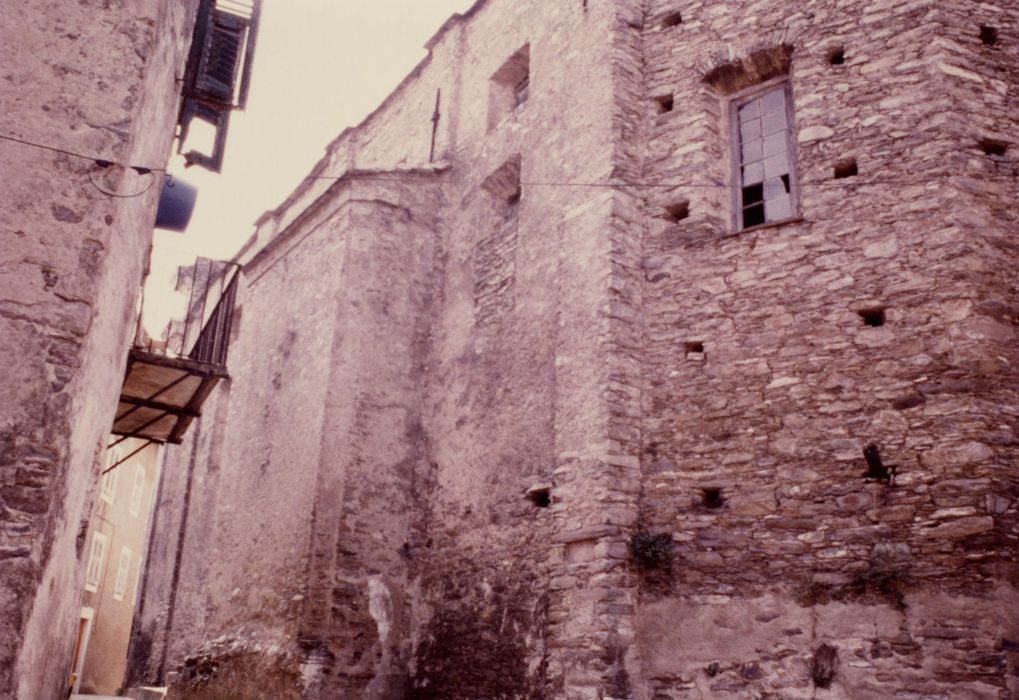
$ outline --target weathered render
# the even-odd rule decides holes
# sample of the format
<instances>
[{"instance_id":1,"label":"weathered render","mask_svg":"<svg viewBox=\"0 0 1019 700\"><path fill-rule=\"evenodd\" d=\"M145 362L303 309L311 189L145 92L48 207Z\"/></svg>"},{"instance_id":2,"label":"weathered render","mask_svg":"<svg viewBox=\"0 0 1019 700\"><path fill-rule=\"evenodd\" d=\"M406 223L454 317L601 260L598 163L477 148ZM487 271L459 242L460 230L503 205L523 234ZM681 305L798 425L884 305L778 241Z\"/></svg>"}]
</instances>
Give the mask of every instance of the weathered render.
<instances>
[{"instance_id":1,"label":"weathered render","mask_svg":"<svg viewBox=\"0 0 1019 700\"><path fill-rule=\"evenodd\" d=\"M447 23L429 44L430 55L372 116L336 139L310 177L278 208L266 214L238 259L245 264L231 377L183 448L169 458L156 531L130 664L135 682L171 682L171 696L183 698L805 698L1005 699L1019 695L1017 562L1019 407L1015 133L1019 133L1019 6L932 0L796 2L622 0L485 1ZM745 231L735 226L730 100L748 88L784 78L791 88L797 216Z\"/></svg>"},{"instance_id":2,"label":"weathered render","mask_svg":"<svg viewBox=\"0 0 1019 700\"><path fill-rule=\"evenodd\" d=\"M186 56L196 3L147 0L132 3L5 0L0 9L0 195L0 383L3 399L0 403L0 697L42 700L66 696L82 580L82 550L104 447L116 405L143 267L147 258L162 173L140 173L124 165L165 168L177 115L177 76Z\"/></svg>"}]
</instances>

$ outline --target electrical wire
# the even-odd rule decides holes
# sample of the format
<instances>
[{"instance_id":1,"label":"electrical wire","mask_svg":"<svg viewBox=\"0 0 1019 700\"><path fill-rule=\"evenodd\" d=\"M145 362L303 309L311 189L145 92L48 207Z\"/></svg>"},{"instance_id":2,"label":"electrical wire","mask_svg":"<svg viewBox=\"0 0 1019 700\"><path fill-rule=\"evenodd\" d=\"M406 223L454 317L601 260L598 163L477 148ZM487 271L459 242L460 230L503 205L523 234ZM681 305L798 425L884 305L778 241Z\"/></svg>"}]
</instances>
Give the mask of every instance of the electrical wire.
<instances>
[{"instance_id":1,"label":"electrical wire","mask_svg":"<svg viewBox=\"0 0 1019 700\"><path fill-rule=\"evenodd\" d=\"M102 193L110 197L126 199L131 198L138 197L144 194L150 190L156 180L155 174L150 172L150 180L148 185L143 189L137 193L125 195L108 191L99 186L93 179L91 173L86 176L90 184L96 189Z\"/></svg>"},{"instance_id":2,"label":"electrical wire","mask_svg":"<svg viewBox=\"0 0 1019 700\"><path fill-rule=\"evenodd\" d=\"M23 139L5 134L0 134L0 139L20 144L93 162L101 167L110 167L114 165L134 170L142 175L154 172L166 172L166 168L146 167L120 163L112 160L90 156L60 148Z\"/></svg>"},{"instance_id":3,"label":"electrical wire","mask_svg":"<svg viewBox=\"0 0 1019 700\"><path fill-rule=\"evenodd\" d=\"M689 183L667 182L663 183L635 182L526 181L520 181L520 186L545 187L611 188L659 188L682 189L728 189L739 188L739 185L722 183ZM909 185L926 184L934 180L947 180L964 177L960 174L946 173L945 174L919 176L915 179L895 178L873 178L865 179L854 176L829 180L797 181L796 187L841 187L875 185ZM356 180L409 183L421 182L419 177L376 175L350 173L339 176L305 176L303 180ZM985 179L1014 179L1019 177L1019 172L973 175ZM455 178L454 182L465 182Z\"/></svg>"},{"instance_id":4,"label":"electrical wire","mask_svg":"<svg viewBox=\"0 0 1019 700\"><path fill-rule=\"evenodd\" d=\"M638 182L601 182L551 181L522 181L519 185L534 187L621 188L650 189L654 188L675 189L733 189L740 186L730 183L684 183L670 182L660 183ZM925 184L935 180L944 180L962 177L957 174L947 174L921 176L916 179L894 178L879 178L861 179L856 176L812 181L800 181L796 183L798 188L831 187L857 187L871 185L908 185ZM0 133L1 139L94 162L101 167L119 166L132 169L141 175L168 171L164 168L153 168L124 164L26 140ZM349 173L341 175L306 175L301 180L319 180L328 181L351 180L416 183L421 181L418 177ZM89 176L89 180L94 187L108 196L120 198L130 198L140 196L149 190L153 183L140 192L129 195L120 195L105 190L97 185ZM1008 173L981 174L981 178L1019 179L1019 170Z\"/></svg>"}]
</instances>

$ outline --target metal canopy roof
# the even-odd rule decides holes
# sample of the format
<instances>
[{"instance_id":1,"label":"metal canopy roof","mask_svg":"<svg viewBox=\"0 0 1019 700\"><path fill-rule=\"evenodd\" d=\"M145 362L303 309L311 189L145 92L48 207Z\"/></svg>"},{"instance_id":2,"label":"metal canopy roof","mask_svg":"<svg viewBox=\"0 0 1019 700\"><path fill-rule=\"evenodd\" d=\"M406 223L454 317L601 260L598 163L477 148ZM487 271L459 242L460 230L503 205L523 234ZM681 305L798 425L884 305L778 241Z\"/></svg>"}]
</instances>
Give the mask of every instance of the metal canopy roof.
<instances>
[{"instance_id":1,"label":"metal canopy roof","mask_svg":"<svg viewBox=\"0 0 1019 700\"><path fill-rule=\"evenodd\" d=\"M115 435L146 439L154 442L179 444L192 420L199 416L202 404L219 380L228 376L226 367L182 358L172 358L135 348L130 351L127 370L112 431Z\"/></svg>"}]
</instances>

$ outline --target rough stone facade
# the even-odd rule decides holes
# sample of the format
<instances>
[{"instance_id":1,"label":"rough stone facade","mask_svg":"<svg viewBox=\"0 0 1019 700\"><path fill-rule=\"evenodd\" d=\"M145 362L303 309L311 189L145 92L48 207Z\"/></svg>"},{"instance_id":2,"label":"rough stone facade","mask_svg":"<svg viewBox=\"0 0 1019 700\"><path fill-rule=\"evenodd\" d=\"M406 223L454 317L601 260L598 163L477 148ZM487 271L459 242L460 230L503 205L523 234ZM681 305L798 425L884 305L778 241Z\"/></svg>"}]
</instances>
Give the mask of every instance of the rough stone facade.
<instances>
[{"instance_id":1,"label":"rough stone facade","mask_svg":"<svg viewBox=\"0 0 1019 700\"><path fill-rule=\"evenodd\" d=\"M82 549L105 444L113 418L162 179L161 173L141 174L123 165L165 168L176 121L179 86L175 81L186 57L196 3L158 0L135 2L68 2L9 0L0 9L0 100L3 104L0 147L0 372L3 400L0 404L0 697L39 700L66 697L82 581ZM26 140L58 151L27 145Z\"/></svg>"},{"instance_id":2,"label":"rough stone facade","mask_svg":"<svg viewBox=\"0 0 1019 700\"><path fill-rule=\"evenodd\" d=\"M231 378L184 447L169 458L160 511L131 662L136 681L170 682L176 698L281 698L853 698L1005 699L1019 694L1017 590L1019 396L1015 230L1019 7L931 0L772 3L639 0L485 1L448 23L429 44L430 55L374 114L331 144L323 161L283 205L264 216L245 250L240 323L230 359ZM735 227L730 102L754 86L783 79L791 86L797 211L791 220L742 232Z\"/></svg>"}]
</instances>

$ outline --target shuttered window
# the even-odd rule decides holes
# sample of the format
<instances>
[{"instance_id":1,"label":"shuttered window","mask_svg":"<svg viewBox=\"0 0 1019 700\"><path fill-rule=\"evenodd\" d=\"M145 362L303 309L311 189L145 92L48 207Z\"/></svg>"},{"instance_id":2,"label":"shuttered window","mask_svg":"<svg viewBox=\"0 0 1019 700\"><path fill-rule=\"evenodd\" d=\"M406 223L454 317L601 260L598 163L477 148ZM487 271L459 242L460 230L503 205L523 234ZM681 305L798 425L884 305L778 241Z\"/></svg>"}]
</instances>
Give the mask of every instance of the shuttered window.
<instances>
[{"instance_id":1,"label":"shuttered window","mask_svg":"<svg viewBox=\"0 0 1019 700\"><path fill-rule=\"evenodd\" d=\"M86 566L86 570L85 591L96 592L102 575L107 545L107 537L99 532L94 532L92 538L88 562Z\"/></svg>"},{"instance_id":2,"label":"shuttered window","mask_svg":"<svg viewBox=\"0 0 1019 700\"><path fill-rule=\"evenodd\" d=\"M184 151L192 122L197 119L213 129L212 147L206 152L191 149L184 153L188 165L198 165L217 172L221 171L230 113L235 109L243 109L246 103L261 4L261 0L201 0L185 75L184 98L180 120L179 151Z\"/></svg>"},{"instance_id":3,"label":"shuttered window","mask_svg":"<svg viewBox=\"0 0 1019 700\"><path fill-rule=\"evenodd\" d=\"M132 556L132 550L125 546L121 550L117 573L113 594L113 598L118 601L123 600L126 589L130 568Z\"/></svg>"}]
</instances>

